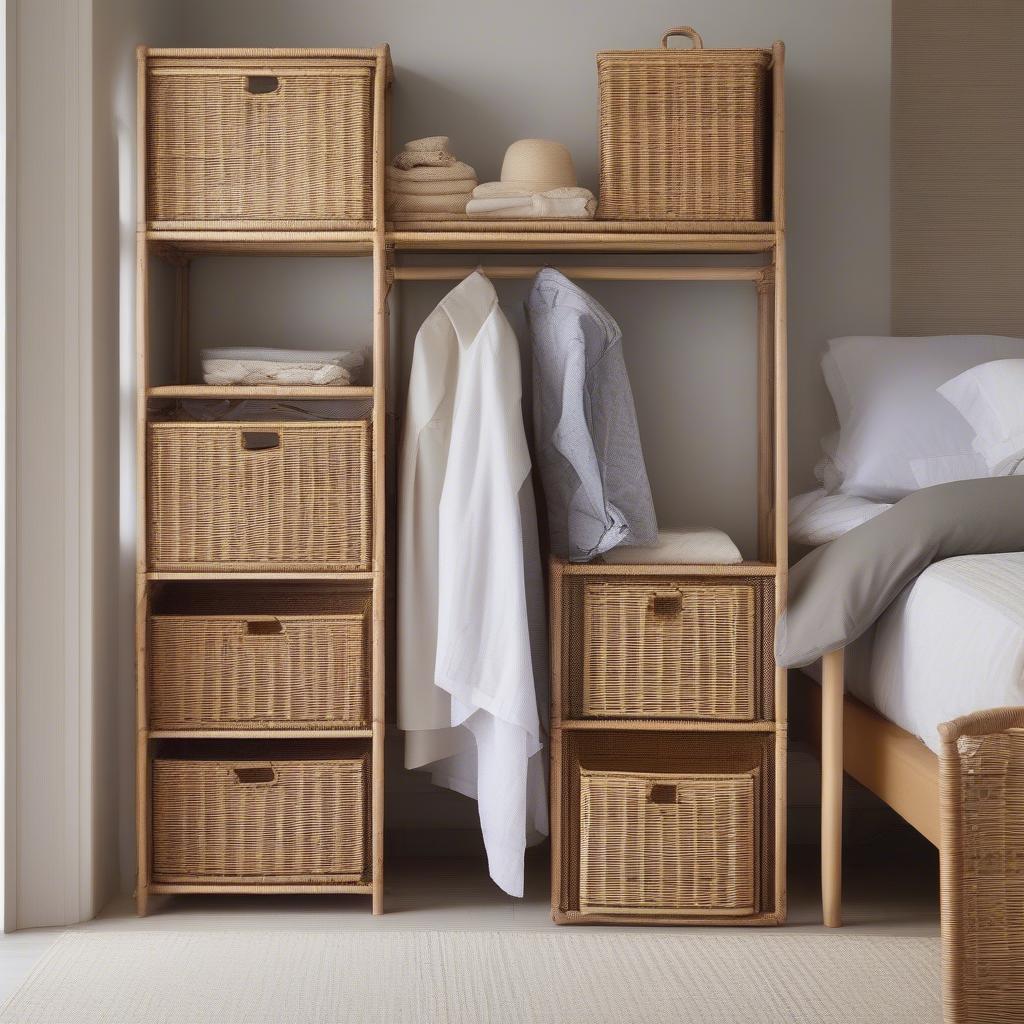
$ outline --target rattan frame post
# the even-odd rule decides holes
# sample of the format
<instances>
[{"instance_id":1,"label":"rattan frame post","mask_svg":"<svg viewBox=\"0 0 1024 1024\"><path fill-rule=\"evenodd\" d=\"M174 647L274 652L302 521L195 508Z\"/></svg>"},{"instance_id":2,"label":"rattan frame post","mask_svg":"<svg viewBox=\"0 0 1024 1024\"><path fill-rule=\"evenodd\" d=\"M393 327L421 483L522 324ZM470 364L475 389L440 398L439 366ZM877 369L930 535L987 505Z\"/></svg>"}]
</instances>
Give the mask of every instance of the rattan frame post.
<instances>
[{"instance_id":1,"label":"rattan frame post","mask_svg":"<svg viewBox=\"0 0 1024 1024\"><path fill-rule=\"evenodd\" d=\"M136 624L136 747L137 911L147 913L153 893L246 892L356 893L370 896L374 915L384 910L383 854L387 556L388 344L388 243L384 213L384 169L388 152L389 88L394 73L387 45L369 49L165 49L140 47L137 52L137 184L136 449L137 483ZM271 567L254 571L160 571L152 567L147 549L147 431L150 398L229 397L372 398L369 479L372 485L371 542L367 569L338 573L317 565L303 571L273 571ZM147 188L152 179L147 162L147 74L153 61L182 75L205 66L243 67L248 74L274 74L275 66L329 68L350 60L372 74L372 122L370 126L370 179L366 186L371 220L329 226L301 221L154 224L147 221ZM369 589L369 722L348 728L254 730L243 728L163 731L151 728L148 713L149 659L148 636L154 589L169 580L236 581L333 580L359 584ZM231 884L228 878L214 884L152 882L152 767L156 745L169 739L250 740L250 756L257 757L266 744L292 737L300 743L323 740L364 743L369 769L367 796L367 869L362 879L342 884L320 884L312 877L300 883ZM270 387L227 390L189 383L190 262L193 255L205 253L371 256L373 263L373 385L357 387ZM155 257L170 261L175 268L174 366L179 380L171 385L151 381L151 344L149 316L150 263Z\"/></svg>"}]
</instances>

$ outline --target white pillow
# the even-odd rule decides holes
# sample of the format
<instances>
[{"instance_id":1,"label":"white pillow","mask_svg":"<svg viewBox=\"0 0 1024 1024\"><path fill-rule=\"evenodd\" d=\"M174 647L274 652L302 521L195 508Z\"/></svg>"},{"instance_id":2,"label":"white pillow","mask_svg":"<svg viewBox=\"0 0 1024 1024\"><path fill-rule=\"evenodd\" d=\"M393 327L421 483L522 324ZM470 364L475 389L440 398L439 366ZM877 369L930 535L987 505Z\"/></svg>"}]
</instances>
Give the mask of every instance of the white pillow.
<instances>
[{"instance_id":1,"label":"white pillow","mask_svg":"<svg viewBox=\"0 0 1024 1024\"><path fill-rule=\"evenodd\" d=\"M939 387L937 392L952 405L975 431L972 447L984 460L991 475L1012 475L1024 461L1024 358L997 360L973 367Z\"/></svg>"},{"instance_id":2,"label":"white pillow","mask_svg":"<svg viewBox=\"0 0 1024 1024\"><path fill-rule=\"evenodd\" d=\"M821 365L839 417L840 435L832 460L841 482L839 491L879 501L894 501L923 486L989 475L985 461L972 447L972 433L966 421L935 391L940 385L970 368L993 360L1024 356L1024 340L993 336L943 336L918 338L848 337L832 340Z\"/></svg>"},{"instance_id":3,"label":"white pillow","mask_svg":"<svg viewBox=\"0 0 1024 1024\"><path fill-rule=\"evenodd\" d=\"M836 539L852 529L872 519L893 505L875 502L854 495L842 494L827 494L822 488L790 499L789 536L794 542L808 546L818 546Z\"/></svg>"},{"instance_id":4,"label":"white pillow","mask_svg":"<svg viewBox=\"0 0 1024 1024\"><path fill-rule=\"evenodd\" d=\"M718 528L681 528L677 529L659 530L657 544L650 546L623 545L605 552L603 558L607 564L734 564L742 561L741 553L729 536Z\"/></svg>"}]
</instances>

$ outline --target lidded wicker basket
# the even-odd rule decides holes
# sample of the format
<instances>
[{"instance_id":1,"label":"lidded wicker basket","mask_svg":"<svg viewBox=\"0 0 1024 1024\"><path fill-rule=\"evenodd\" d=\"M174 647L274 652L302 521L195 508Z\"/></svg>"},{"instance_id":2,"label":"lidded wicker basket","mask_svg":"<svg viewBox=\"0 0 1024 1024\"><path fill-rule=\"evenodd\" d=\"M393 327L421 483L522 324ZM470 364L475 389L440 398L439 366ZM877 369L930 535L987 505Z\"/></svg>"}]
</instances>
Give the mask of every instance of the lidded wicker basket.
<instances>
[{"instance_id":1,"label":"lidded wicker basket","mask_svg":"<svg viewBox=\"0 0 1024 1024\"><path fill-rule=\"evenodd\" d=\"M772 52L759 49L704 49L700 35L690 27L676 27L664 34L661 49L604 52L597 55L600 111L600 218L634 220L757 221L765 218L768 181L769 70ZM693 49L668 48L669 38L680 35L691 39Z\"/></svg>"}]
</instances>

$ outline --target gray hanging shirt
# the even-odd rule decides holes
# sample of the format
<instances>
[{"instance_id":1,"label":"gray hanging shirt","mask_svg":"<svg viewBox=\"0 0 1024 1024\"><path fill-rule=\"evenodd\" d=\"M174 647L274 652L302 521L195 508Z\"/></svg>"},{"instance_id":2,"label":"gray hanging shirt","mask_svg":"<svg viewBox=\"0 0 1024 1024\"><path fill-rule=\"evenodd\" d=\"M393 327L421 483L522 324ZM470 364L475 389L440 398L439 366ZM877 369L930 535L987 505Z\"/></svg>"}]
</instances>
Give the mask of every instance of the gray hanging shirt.
<instances>
[{"instance_id":1,"label":"gray hanging shirt","mask_svg":"<svg viewBox=\"0 0 1024 1024\"><path fill-rule=\"evenodd\" d=\"M595 299L550 267L537 274L526 306L533 338L533 409L537 458L545 496L552 553L577 561L586 561L620 544L651 545L657 541L657 525L639 435L634 403L621 348L621 330L609 313Z\"/></svg>"}]
</instances>

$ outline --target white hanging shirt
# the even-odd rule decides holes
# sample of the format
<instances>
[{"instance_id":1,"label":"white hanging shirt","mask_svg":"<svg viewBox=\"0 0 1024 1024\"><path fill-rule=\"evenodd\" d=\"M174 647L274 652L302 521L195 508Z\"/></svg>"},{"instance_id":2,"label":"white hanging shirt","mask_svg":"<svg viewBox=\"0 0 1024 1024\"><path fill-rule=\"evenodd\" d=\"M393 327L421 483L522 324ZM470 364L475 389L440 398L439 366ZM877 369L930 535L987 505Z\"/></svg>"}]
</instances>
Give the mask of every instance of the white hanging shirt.
<instances>
[{"instance_id":1,"label":"white hanging shirt","mask_svg":"<svg viewBox=\"0 0 1024 1024\"><path fill-rule=\"evenodd\" d=\"M417 335L412 366L399 480L398 690L400 727L406 731L406 767L430 767L434 782L477 799L491 878L509 894L522 895L525 845L548 832L541 721L547 698L546 623L530 461L521 411L521 378L517 340L486 277L477 271L455 288L428 317Z\"/></svg>"}]
</instances>

